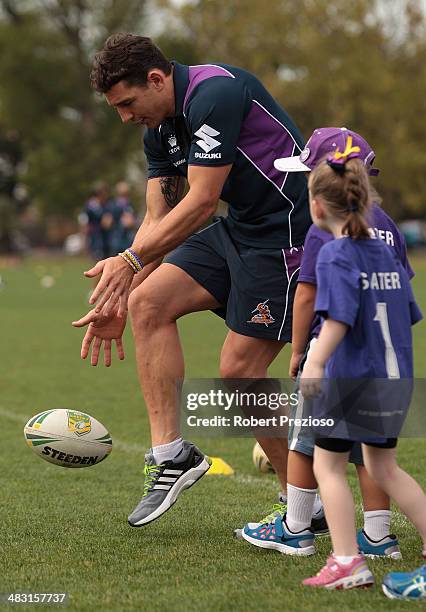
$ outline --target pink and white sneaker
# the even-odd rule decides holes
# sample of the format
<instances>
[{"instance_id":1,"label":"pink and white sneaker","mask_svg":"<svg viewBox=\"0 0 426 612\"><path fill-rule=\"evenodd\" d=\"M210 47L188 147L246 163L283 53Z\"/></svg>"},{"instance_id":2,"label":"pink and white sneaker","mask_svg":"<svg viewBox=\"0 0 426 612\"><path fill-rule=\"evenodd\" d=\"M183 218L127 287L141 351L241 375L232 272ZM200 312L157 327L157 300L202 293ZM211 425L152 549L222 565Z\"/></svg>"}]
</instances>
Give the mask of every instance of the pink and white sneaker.
<instances>
[{"instance_id":1,"label":"pink and white sneaker","mask_svg":"<svg viewBox=\"0 0 426 612\"><path fill-rule=\"evenodd\" d=\"M323 587L329 589L348 589L360 587L368 587L374 585L374 578L368 567L365 559L363 555L357 555L350 564L340 564L332 554L328 559L326 564L316 576L303 580L303 585L314 587Z\"/></svg>"}]
</instances>

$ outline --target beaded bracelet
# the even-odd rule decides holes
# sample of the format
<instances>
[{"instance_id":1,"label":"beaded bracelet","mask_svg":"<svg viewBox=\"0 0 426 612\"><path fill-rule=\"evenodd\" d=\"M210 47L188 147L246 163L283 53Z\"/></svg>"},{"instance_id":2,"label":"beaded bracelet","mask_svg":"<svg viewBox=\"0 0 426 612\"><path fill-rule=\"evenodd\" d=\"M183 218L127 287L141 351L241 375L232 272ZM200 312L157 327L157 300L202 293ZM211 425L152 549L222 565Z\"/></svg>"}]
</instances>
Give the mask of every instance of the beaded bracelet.
<instances>
[{"instance_id":1,"label":"beaded bracelet","mask_svg":"<svg viewBox=\"0 0 426 612\"><path fill-rule=\"evenodd\" d=\"M139 271L143 270L144 265L142 261L139 257L136 252L129 248L125 250L125 254L132 259L133 262L138 270Z\"/></svg>"},{"instance_id":2,"label":"beaded bracelet","mask_svg":"<svg viewBox=\"0 0 426 612\"><path fill-rule=\"evenodd\" d=\"M130 249L127 249L123 252L118 253L132 268L135 274L143 269L144 265L142 261L134 251Z\"/></svg>"},{"instance_id":3,"label":"beaded bracelet","mask_svg":"<svg viewBox=\"0 0 426 612\"><path fill-rule=\"evenodd\" d=\"M125 253L121 252L117 254L123 258L126 262L132 269L135 274L139 271L138 270L131 260L129 259L131 258L126 257Z\"/></svg>"}]
</instances>

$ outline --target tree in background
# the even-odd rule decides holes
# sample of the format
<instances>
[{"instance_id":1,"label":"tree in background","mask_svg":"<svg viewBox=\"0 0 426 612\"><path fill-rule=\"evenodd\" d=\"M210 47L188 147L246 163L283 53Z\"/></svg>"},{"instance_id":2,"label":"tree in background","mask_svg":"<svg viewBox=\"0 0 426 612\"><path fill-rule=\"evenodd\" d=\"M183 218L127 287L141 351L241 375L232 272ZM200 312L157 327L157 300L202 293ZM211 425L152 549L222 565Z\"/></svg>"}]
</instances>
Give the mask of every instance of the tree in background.
<instances>
[{"instance_id":1,"label":"tree in background","mask_svg":"<svg viewBox=\"0 0 426 612\"><path fill-rule=\"evenodd\" d=\"M83 203L94 180L104 178L113 183L125 177L129 163L142 160L140 131L122 126L115 113L90 89L89 78L91 57L110 33L122 30L142 30L145 3L137 0L0 0L0 108L2 124L18 131L28 170L25 176L25 181L42 212L72 216Z\"/></svg>"},{"instance_id":2,"label":"tree in background","mask_svg":"<svg viewBox=\"0 0 426 612\"><path fill-rule=\"evenodd\" d=\"M162 2L177 26L164 34L163 48L173 49L172 33L178 33L176 44L181 47L184 40L191 45L197 62L224 62L241 66L255 73L290 113L307 137L316 127L327 125L346 126L363 134L374 147L382 171L377 184L385 200L386 207L396 218L426 213L426 183L423 178L426 165L426 111L425 105L426 77L426 38L425 17L420 0L358 0L352 3L345 0L276 0L266 3L255 0L193 0L184 4L166 0Z\"/></svg>"},{"instance_id":3,"label":"tree in background","mask_svg":"<svg viewBox=\"0 0 426 612\"><path fill-rule=\"evenodd\" d=\"M89 87L89 74L92 55L112 32L127 31L150 36L147 15L160 34L154 38L167 55L185 63L220 61L245 67L256 74L296 120L306 137L320 125L346 125L366 136L374 147L382 170L378 183L388 210L397 218L426 213L426 184L423 178L426 164L426 113L424 93L426 89L426 31L422 0L296 0L272 0L264 4L258 0L149 0L0 0L0 113L2 128L17 130L27 167L25 178L32 196L43 213L73 216L84 200L93 181L101 178L111 183L125 178L129 167L144 167L140 131L131 126L123 127L115 114Z\"/></svg>"}]
</instances>

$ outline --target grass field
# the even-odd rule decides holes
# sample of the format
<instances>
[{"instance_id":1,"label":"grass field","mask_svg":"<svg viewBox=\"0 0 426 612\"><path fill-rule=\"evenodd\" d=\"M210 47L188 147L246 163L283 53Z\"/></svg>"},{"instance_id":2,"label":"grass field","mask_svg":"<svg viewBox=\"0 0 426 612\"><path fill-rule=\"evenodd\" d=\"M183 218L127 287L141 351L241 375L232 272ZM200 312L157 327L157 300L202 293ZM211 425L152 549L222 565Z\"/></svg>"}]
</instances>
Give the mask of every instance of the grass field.
<instances>
[{"instance_id":1,"label":"grass field","mask_svg":"<svg viewBox=\"0 0 426 612\"><path fill-rule=\"evenodd\" d=\"M258 549L232 538L232 529L262 516L276 500L277 486L273 476L261 476L251 463L252 439L198 439L205 453L224 458L235 470L235 477L208 476L189 492L163 518L139 530L127 526L127 515L141 497L143 456L149 442L148 425L136 378L132 341L127 329L125 341L127 359L109 369L92 367L79 359L81 332L72 328L70 322L86 311L89 282L82 277L83 260L61 261L59 265L47 260L28 261L20 267L0 269L6 287L0 293L2 327L0 349L2 367L0 417L3 440L0 458L1 500L1 536L0 591L69 592L69 609L85 611L110 610L173 610L178 611L263 610L360 610L411 609L410 603L392 602L384 597L378 585L368 591L332 592L313 591L300 586L301 579L317 571L331 549L328 537L318 542L319 553L313 557L297 559ZM106 424L115 442L111 457L99 466L84 470L65 470L39 460L24 444L22 429L27 419L38 412L57 406L87 411ZM223 322L209 312L186 317L180 324L186 357L188 378L218 376L218 354L226 331ZM395 568L407 570L421 564L419 539L403 517L396 512L392 527L399 537L404 557L401 562L381 561L373 563L378 584L383 574ZM400 445L400 462L425 486L426 448L425 440L403 440ZM417 376L425 376L426 323L420 323L415 332ZM420 304L426 312L426 261L413 259L417 275L413 283ZM272 375L284 377L287 371L288 352L284 352L271 369ZM40 275L53 274L57 282L49 290L40 287Z\"/></svg>"}]
</instances>

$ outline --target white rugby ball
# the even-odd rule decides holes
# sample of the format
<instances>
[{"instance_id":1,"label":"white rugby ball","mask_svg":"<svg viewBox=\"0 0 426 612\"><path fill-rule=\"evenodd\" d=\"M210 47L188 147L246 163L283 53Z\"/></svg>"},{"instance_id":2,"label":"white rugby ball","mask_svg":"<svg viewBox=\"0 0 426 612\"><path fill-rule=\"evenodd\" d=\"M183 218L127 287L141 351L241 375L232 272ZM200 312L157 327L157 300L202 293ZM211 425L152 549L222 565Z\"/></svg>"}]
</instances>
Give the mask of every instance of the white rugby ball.
<instances>
[{"instance_id":1,"label":"white rugby ball","mask_svg":"<svg viewBox=\"0 0 426 612\"><path fill-rule=\"evenodd\" d=\"M265 473L274 473L274 469L267 456L262 448L258 442L256 442L253 448L253 452L252 456L253 458L253 462L255 466L260 472Z\"/></svg>"},{"instance_id":2,"label":"white rugby ball","mask_svg":"<svg viewBox=\"0 0 426 612\"><path fill-rule=\"evenodd\" d=\"M104 460L110 453L112 449L112 440L108 431L101 423L91 416L80 411L64 409L52 409L40 413L31 418L24 427L24 436L29 447L41 458L56 465L69 468L82 468L97 464Z\"/></svg>"}]
</instances>

